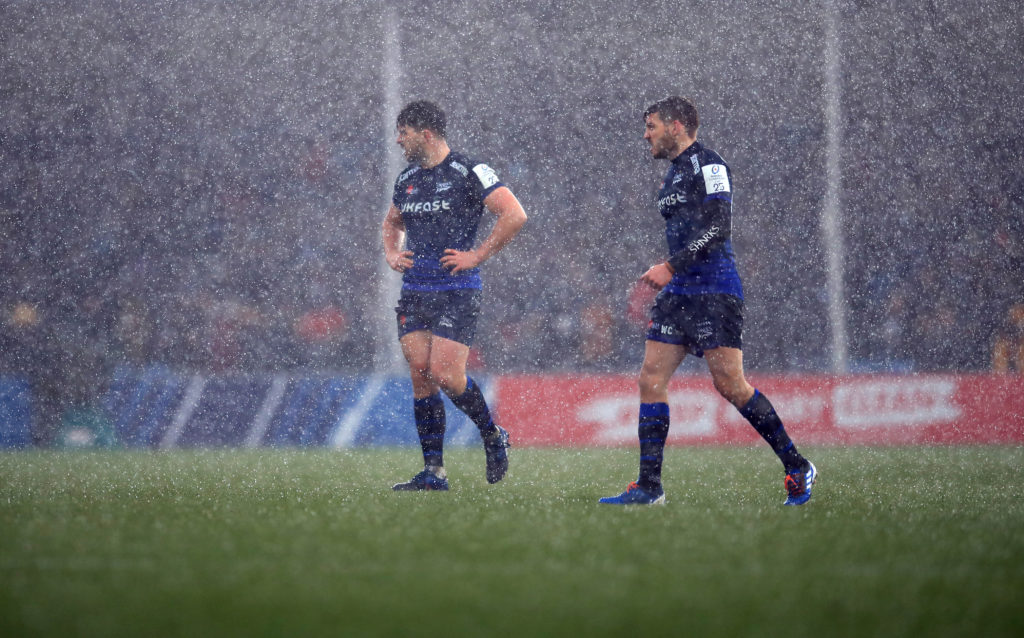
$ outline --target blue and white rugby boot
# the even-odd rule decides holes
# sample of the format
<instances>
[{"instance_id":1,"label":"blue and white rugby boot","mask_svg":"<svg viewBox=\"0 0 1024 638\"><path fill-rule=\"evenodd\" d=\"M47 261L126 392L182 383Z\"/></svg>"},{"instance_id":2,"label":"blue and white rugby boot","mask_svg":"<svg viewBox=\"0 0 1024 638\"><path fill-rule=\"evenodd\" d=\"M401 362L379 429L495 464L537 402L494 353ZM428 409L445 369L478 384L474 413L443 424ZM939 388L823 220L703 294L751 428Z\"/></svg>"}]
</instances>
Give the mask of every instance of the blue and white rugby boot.
<instances>
[{"instance_id":1,"label":"blue and white rugby boot","mask_svg":"<svg viewBox=\"0 0 1024 638\"><path fill-rule=\"evenodd\" d=\"M817 472L815 467L812 463L808 461L808 469L805 471L799 471L787 474L785 478L785 487L789 496L783 504L789 506L796 506L805 504L810 498L813 485L817 478Z\"/></svg>"},{"instance_id":2,"label":"blue and white rugby boot","mask_svg":"<svg viewBox=\"0 0 1024 638\"><path fill-rule=\"evenodd\" d=\"M599 503L617 505L663 505L665 502L664 490L659 486L656 490L651 490L643 488L635 481L630 483L622 494L612 497L604 497L599 499Z\"/></svg>"},{"instance_id":3,"label":"blue and white rugby boot","mask_svg":"<svg viewBox=\"0 0 1024 638\"><path fill-rule=\"evenodd\" d=\"M449 485L446 477L439 476L426 468L406 482L396 484L391 488L395 491L449 491Z\"/></svg>"},{"instance_id":4,"label":"blue and white rugby boot","mask_svg":"<svg viewBox=\"0 0 1024 638\"><path fill-rule=\"evenodd\" d=\"M499 426L494 426L498 429L496 433L484 438L484 446L486 457L486 476L488 483L493 484L503 480L508 468L508 450L510 446L509 433Z\"/></svg>"}]
</instances>

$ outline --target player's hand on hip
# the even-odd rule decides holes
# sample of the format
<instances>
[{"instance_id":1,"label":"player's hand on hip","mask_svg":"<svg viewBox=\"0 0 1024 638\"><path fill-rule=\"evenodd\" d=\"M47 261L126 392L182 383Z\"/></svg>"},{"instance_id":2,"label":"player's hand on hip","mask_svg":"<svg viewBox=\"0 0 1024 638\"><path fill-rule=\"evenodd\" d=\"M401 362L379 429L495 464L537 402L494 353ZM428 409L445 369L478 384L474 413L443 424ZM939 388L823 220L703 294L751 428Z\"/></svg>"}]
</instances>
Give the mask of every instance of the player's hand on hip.
<instances>
[{"instance_id":1,"label":"player's hand on hip","mask_svg":"<svg viewBox=\"0 0 1024 638\"><path fill-rule=\"evenodd\" d=\"M414 252L407 250L405 251L389 253L385 256L389 267L398 272L404 272L413 266L413 259Z\"/></svg>"},{"instance_id":2,"label":"player's hand on hip","mask_svg":"<svg viewBox=\"0 0 1024 638\"><path fill-rule=\"evenodd\" d=\"M673 273L665 263L660 263L650 267L642 276L640 280L652 288L659 290L665 287L671 281Z\"/></svg>"},{"instance_id":3,"label":"player's hand on hip","mask_svg":"<svg viewBox=\"0 0 1024 638\"><path fill-rule=\"evenodd\" d=\"M468 270L476 267L481 263L475 251L461 251L454 249L446 249L440 261L443 267L450 270L453 274L464 270Z\"/></svg>"}]
</instances>

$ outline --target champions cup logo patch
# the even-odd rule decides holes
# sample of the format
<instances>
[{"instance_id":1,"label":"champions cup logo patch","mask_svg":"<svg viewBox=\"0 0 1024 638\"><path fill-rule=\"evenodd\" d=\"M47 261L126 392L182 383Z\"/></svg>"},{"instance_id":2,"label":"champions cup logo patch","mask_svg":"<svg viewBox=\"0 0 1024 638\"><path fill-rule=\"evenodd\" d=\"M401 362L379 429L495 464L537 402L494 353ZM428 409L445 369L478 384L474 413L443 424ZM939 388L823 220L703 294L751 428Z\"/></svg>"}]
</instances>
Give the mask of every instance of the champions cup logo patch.
<instances>
[{"instance_id":1,"label":"champions cup logo patch","mask_svg":"<svg viewBox=\"0 0 1024 638\"><path fill-rule=\"evenodd\" d=\"M495 172L487 164L479 164L472 169L481 183L482 187L486 189L496 184L499 180Z\"/></svg>"},{"instance_id":2,"label":"champions cup logo patch","mask_svg":"<svg viewBox=\"0 0 1024 638\"><path fill-rule=\"evenodd\" d=\"M724 166L720 164L714 164L702 167L706 190L707 194L731 192L731 189L728 176Z\"/></svg>"}]
</instances>

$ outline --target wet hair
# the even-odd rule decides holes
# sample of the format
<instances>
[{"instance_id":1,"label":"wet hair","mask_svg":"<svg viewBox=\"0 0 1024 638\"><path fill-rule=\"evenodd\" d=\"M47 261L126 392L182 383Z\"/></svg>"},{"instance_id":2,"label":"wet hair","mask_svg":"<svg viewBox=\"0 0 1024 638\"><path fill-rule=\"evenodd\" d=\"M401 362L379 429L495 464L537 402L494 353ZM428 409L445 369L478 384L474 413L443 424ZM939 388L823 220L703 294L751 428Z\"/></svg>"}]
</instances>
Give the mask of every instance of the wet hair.
<instances>
[{"instance_id":1,"label":"wet hair","mask_svg":"<svg viewBox=\"0 0 1024 638\"><path fill-rule=\"evenodd\" d=\"M442 138L446 138L446 113L436 104L426 100L417 100L409 103L401 109L397 117L397 127L406 126L419 131L429 130Z\"/></svg>"},{"instance_id":2,"label":"wet hair","mask_svg":"<svg viewBox=\"0 0 1024 638\"><path fill-rule=\"evenodd\" d=\"M656 113L663 122L668 123L676 120L682 123L690 135L695 135L699 125L699 118L697 109L692 99L679 96L669 96L654 103L646 109L643 116L645 120L650 115Z\"/></svg>"}]
</instances>

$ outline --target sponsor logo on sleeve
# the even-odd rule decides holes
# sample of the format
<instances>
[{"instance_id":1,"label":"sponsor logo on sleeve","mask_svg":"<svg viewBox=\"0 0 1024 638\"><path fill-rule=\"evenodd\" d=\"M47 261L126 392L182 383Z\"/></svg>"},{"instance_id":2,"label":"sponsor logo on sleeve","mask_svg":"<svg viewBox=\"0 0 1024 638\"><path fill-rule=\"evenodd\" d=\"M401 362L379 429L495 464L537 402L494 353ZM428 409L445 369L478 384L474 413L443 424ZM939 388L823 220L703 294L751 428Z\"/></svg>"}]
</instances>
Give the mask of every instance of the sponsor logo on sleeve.
<instances>
[{"instance_id":1,"label":"sponsor logo on sleeve","mask_svg":"<svg viewBox=\"0 0 1024 638\"><path fill-rule=\"evenodd\" d=\"M706 231L702 236L688 244L688 250L692 253L696 253L707 245L711 239L717 236L720 232L720 228L716 225Z\"/></svg>"},{"instance_id":2,"label":"sponsor logo on sleeve","mask_svg":"<svg viewBox=\"0 0 1024 638\"><path fill-rule=\"evenodd\" d=\"M404 181L409 177L419 171L419 166L414 166L406 171L400 175L398 179L398 183L402 183Z\"/></svg>"},{"instance_id":3,"label":"sponsor logo on sleeve","mask_svg":"<svg viewBox=\"0 0 1024 638\"><path fill-rule=\"evenodd\" d=\"M452 161L450 164L451 167L458 172L464 177L468 177L468 170L465 166L460 163L456 161Z\"/></svg>"},{"instance_id":4,"label":"sponsor logo on sleeve","mask_svg":"<svg viewBox=\"0 0 1024 638\"><path fill-rule=\"evenodd\" d=\"M702 167L702 170L705 183L706 191L709 195L715 193L725 193L731 191L729 180L726 167L721 164L711 164Z\"/></svg>"},{"instance_id":5,"label":"sponsor logo on sleeve","mask_svg":"<svg viewBox=\"0 0 1024 638\"><path fill-rule=\"evenodd\" d=\"M695 175L700 172L700 165L696 155L691 155L690 157L693 168L693 174Z\"/></svg>"},{"instance_id":6,"label":"sponsor logo on sleeve","mask_svg":"<svg viewBox=\"0 0 1024 638\"><path fill-rule=\"evenodd\" d=\"M472 169L480 181L484 189L489 188L499 181L498 177L494 171L487 164L478 164Z\"/></svg>"}]
</instances>

